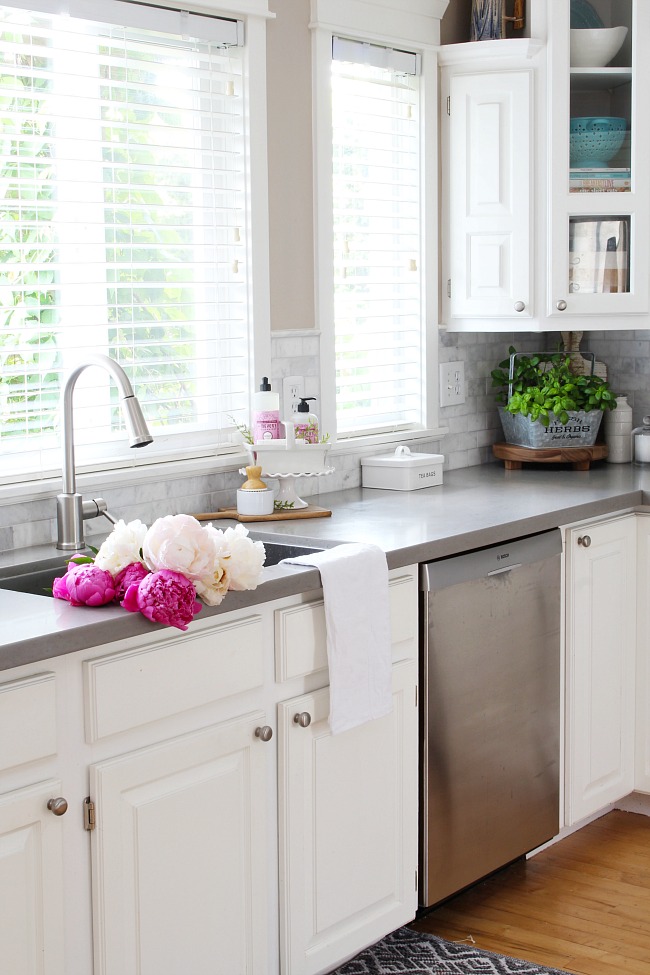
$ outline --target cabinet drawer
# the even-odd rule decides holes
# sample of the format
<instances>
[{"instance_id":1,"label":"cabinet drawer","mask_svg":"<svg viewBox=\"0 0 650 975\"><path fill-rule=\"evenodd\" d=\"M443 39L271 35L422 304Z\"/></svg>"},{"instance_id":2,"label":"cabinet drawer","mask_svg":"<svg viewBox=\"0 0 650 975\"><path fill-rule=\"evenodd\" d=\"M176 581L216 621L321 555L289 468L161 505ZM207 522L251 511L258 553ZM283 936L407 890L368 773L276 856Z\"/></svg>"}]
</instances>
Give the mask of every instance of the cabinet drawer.
<instances>
[{"instance_id":1,"label":"cabinet drawer","mask_svg":"<svg viewBox=\"0 0 650 975\"><path fill-rule=\"evenodd\" d=\"M327 669L326 626L323 600L316 600L305 604L287 607L275 611L275 651L276 681L282 682ZM413 575L400 575L389 580L389 592L391 627L391 642L394 647L417 637L417 583Z\"/></svg>"},{"instance_id":2,"label":"cabinet drawer","mask_svg":"<svg viewBox=\"0 0 650 975\"><path fill-rule=\"evenodd\" d=\"M55 754L57 749L56 728L55 675L48 672L17 680L0 684L0 771L25 763L41 759Z\"/></svg>"},{"instance_id":3,"label":"cabinet drawer","mask_svg":"<svg viewBox=\"0 0 650 975\"><path fill-rule=\"evenodd\" d=\"M86 740L91 742L202 705L261 686L263 682L263 660L264 646L262 617L252 616L232 623L220 625L196 635L189 635L141 648L109 655L84 663L85 706L86 710Z\"/></svg>"}]
</instances>

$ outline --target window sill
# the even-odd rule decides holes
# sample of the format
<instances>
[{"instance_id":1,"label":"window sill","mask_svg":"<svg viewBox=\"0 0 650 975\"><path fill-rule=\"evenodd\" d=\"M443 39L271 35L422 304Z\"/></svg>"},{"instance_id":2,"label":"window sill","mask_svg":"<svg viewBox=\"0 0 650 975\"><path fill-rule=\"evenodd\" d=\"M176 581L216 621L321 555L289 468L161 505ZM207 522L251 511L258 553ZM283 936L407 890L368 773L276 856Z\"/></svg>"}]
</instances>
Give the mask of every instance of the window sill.
<instances>
[{"instance_id":1,"label":"window sill","mask_svg":"<svg viewBox=\"0 0 650 975\"><path fill-rule=\"evenodd\" d=\"M76 482L78 491L85 495L105 489L135 485L163 479L178 479L200 475L236 472L249 462L248 454L238 451L227 454L189 457L176 456L148 463L140 461L127 464L115 461L102 470L84 470L83 465L77 472ZM449 430L445 427L414 431L404 431L343 439L332 444L331 457L355 453L364 455L381 446L401 443L414 444L441 439ZM55 498L61 491L61 475L48 471L40 480L19 481L0 486L0 505Z\"/></svg>"}]
</instances>

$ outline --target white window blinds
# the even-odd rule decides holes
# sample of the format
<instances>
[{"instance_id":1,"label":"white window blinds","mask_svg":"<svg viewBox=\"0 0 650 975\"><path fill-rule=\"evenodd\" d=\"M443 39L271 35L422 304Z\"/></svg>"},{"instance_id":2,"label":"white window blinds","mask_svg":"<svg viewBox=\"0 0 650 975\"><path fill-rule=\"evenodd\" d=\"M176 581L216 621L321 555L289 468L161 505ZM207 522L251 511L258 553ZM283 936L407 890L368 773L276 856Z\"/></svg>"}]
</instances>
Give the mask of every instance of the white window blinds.
<instances>
[{"instance_id":1,"label":"white window blinds","mask_svg":"<svg viewBox=\"0 0 650 975\"><path fill-rule=\"evenodd\" d=\"M423 422L423 331L420 271L421 247L420 138L418 56L408 53L334 37L332 71L334 286L337 436L417 428Z\"/></svg>"},{"instance_id":2,"label":"white window blinds","mask_svg":"<svg viewBox=\"0 0 650 975\"><path fill-rule=\"evenodd\" d=\"M240 23L120 3L101 3L102 22L47 13L48 0L37 0L40 11L0 5L0 118L2 123L0 201L0 446L3 474L36 472L57 466L60 378L90 350L106 352L126 368L156 440L148 451L189 443L225 441L229 414L247 415L250 339L245 96L241 54L235 44L243 38ZM100 370L84 371L74 396L76 443L88 445L80 459L111 455L111 442L123 439L116 390Z\"/></svg>"}]
</instances>

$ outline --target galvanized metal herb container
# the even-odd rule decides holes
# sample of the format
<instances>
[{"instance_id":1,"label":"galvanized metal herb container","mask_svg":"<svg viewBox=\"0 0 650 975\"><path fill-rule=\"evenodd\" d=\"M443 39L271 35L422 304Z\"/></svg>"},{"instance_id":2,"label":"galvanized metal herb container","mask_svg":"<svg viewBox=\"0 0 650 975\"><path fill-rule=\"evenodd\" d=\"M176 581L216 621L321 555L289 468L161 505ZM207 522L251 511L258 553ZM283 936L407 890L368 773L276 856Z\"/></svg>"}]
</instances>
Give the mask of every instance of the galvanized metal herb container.
<instances>
[{"instance_id":1,"label":"galvanized metal herb container","mask_svg":"<svg viewBox=\"0 0 650 975\"><path fill-rule=\"evenodd\" d=\"M588 412L580 411L570 411L568 422L563 425L552 413L547 428L539 421L532 421L530 417L519 414L514 415L501 405L498 409L506 443L537 449L557 447L563 448L591 446L595 444L603 413L600 409Z\"/></svg>"}]
</instances>

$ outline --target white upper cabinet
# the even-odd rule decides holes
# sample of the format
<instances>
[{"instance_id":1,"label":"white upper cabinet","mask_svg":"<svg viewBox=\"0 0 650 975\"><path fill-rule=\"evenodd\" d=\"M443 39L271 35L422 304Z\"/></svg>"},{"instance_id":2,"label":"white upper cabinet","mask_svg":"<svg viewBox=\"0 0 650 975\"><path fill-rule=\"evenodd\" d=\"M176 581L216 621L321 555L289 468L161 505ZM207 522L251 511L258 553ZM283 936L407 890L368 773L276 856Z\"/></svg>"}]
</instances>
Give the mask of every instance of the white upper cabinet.
<instances>
[{"instance_id":1,"label":"white upper cabinet","mask_svg":"<svg viewBox=\"0 0 650 975\"><path fill-rule=\"evenodd\" d=\"M595 0L571 4L570 0L554 0L549 26L549 67L550 195L547 298L549 329L647 328L649 251L648 247L649 183L647 163L649 148L647 113L649 102L647 56L642 44L650 35L650 5L642 0ZM612 44L611 50L599 56L589 46L594 33L581 29L588 24L603 30L602 38Z\"/></svg>"},{"instance_id":2,"label":"white upper cabinet","mask_svg":"<svg viewBox=\"0 0 650 975\"><path fill-rule=\"evenodd\" d=\"M650 178L647 161L650 156L650 61L642 45L650 35L650 2L640 0L530 0L531 37L453 44L440 48L441 79L441 323L453 331L544 331L648 328L650 320ZM594 52L589 43L613 45L603 53Z\"/></svg>"},{"instance_id":3,"label":"white upper cabinet","mask_svg":"<svg viewBox=\"0 0 650 975\"><path fill-rule=\"evenodd\" d=\"M454 330L475 330L487 319L494 330L530 329L533 312L532 245L534 223L533 202L534 84L530 42L505 42L500 58L475 60L483 45L457 45L440 55L443 63L441 119L443 160L442 192L443 245L441 253L443 289L443 322Z\"/></svg>"}]
</instances>

